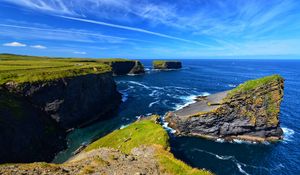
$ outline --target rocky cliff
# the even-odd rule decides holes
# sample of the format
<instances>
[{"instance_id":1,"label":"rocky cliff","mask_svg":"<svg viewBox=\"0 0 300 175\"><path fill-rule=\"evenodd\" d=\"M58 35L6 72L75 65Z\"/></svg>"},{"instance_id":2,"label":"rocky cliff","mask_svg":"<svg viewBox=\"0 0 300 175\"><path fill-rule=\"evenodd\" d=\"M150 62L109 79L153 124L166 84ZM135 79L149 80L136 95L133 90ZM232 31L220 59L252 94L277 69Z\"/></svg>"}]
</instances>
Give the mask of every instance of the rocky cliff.
<instances>
[{"instance_id":1,"label":"rocky cliff","mask_svg":"<svg viewBox=\"0 0 300 175\"><path fill-rule=\"evenodd\" d=\"M92 120L106 116L117 108L121 101L121 96L119 92L117 92L115 83L110 72L106 73L100 74L91 74L74 77L57 79L52 81L28 83L17 84L11 83L6 83L3 87L12 93L13 93L26 98L29 103L38 108L46 114L50 116L63 128L68 129L75 127Z\"/></svg>"},{"instance_id":2,"label":"rocky cliff","mask_svg":"<svg viewBox=\"0 0 300 175\"><path fill-rule=\"evenodd\" d=\"M121 102L121 96L117 89L112 75L134 74L144 72L143 65L138 61L134 61L122 59L98 59L56 58L6 54L0 54L0 139L0 162L19 162L50 161L56 153L64 148L66 131L74 127L79 127L98 119L103 119L111 116Z\"/></svg>"},{"instance_id":3,"label":"rocky cliff","mask_svg":"<svg viewBox=\"0 0 300 175\"><path fill-rule=\"evenodd\" d=\"M119 75L136 74L141 74L145 73L144 67L140 61L133 61L127 60L129 61L123 60L125 61L115 61L107 63L112 67L113 74L115 75Z\"/></svg>"},{"instance_id":4,"label":"rocky cliff","mask_svg":"<svg viewBox=\"0 0 300 175\"><path fill-rule=\"evenodd\" d=\"M195 103L178 111L166 113L166 120L172 128L176 129L178 135L193 136L198 136L213 139L222 138L227 140L238 139L256 141L272 141L281 139L283 133L280 127L279 117L280 105L283 95L284 79L278 75L274 75L246 82L233 90L211 95L212 96L198 98L196 103Z\"/></svg>"},{"instance_id":5,"label":"rocky cliff","mask_svg":"<svg viewBox=\"0 0 300 175\"><path fill-rule=\"evenodd\" d=\"M66 162L62 164L35 163L29 164L16 164L0 165L0 174L6 175L15 174L26 174L30 175L49 174L63 174L67 175L80 174L89 174L126 175L124 174L140 175L144 174L151 175L158 175L156 174L169 175L185 174L194 175L212 175L210 171L193 168L181 161L176 159L169 151L168 135L164 129L157 122L157 117L153 117L150 119L143 119L134 123L123 129L117 130L98 140L93 143L80 153Z\"/></svg>"},{"instance_id":6,"label":"rocky cliff","mask_svg":"<svg viewBox=\"0 0 300 175\"><path fill-rule=\"evenodd\" d=\"M61 150L65 147L65 133L63 129L58 126L54 120L53 120L38 108L32 105L25 97L14 94L1 87L0 90L0 139L1 137L0 146L0 163L9 162L22 162L45 161L51 161L54 154Z\"/></svg>"},{"instance_id":7,"label":"rocky cliff","mask_svg":"<svg viewBox=\"0 0 300 175\"><path fill-rule=\"evenodd\" d=\"M157 61L153 61L153 68L156 69L166 70L171 69L178 69L182 68L182 63L178 61L169 61L155 60Z\"/></svg>"}]
</instances>

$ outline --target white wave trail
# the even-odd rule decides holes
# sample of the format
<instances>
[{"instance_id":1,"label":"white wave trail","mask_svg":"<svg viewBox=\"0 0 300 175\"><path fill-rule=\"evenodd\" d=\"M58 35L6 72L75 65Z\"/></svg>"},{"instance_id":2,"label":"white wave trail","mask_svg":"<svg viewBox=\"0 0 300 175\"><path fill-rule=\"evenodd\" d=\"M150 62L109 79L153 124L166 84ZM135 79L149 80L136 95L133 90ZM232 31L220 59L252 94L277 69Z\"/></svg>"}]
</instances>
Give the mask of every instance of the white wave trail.
<instances>
[{"instance_id":1,"label":"white wave trail","mask_svg":"<svg viewBox=\"0 0 300 175\"><path fill-rule=\"evenodd\" d=\"M151 102L148 106L150 108L151 107L155 104L159 103L160 100L156 100L158 101Z\"/></svg>"},{"instance_id":2,"label":"white wave trail","mask_svg":"<svg viewBox=\"0 0 300 175\"><path fill-rule=\"evenodd\" d=\"M282 127L282 128L284 135L284 140L283 138L284 142L287 142L292 141L292 140L294 136L293 136L295 132L294 131L294 130L284 127Z\"/></svg>"}]
</instances>

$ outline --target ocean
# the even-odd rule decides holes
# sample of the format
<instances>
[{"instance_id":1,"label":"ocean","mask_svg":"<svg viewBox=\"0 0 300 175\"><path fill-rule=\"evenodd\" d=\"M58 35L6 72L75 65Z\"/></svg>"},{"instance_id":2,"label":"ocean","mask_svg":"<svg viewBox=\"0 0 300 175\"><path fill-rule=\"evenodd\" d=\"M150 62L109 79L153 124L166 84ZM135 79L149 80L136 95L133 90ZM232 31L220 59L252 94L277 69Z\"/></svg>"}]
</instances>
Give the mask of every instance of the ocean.
<instances>
[{"instance_id":1,"label":"ocean","mask_svg":"<svg viewBox=\"0 0 300 175\"><path fill-rule=\"evenodd\" d=\"M146 75L124 76L115 77L119 91L123 94L123 102L120 107L119 112L111 119L97 122L87 127L75 130L68 135L68 149L58 154L53 162L62 162L68 159L72 154L81 144L88 143L95 139L103 136L114 130L125 126L131 123L141 116L145 116L153 114L158 114L163 116L166 112L178 109L192 102L195 97L201 95L207 95L231 89L248 80L274 74L279 74L284 77L285 81L284 98L281 105L280 119L282 127L284 131L284 140L274 144L267 143L261 144L244 142L237 140L231 143L220 140L216 141L210 141L198 138L184 137L174 137L171 129L166 127L170 134L171 152L179 159L194 167L205 168L219 175L236 174L262 174L260 175L282 174L291 175L300 174L300 106L300 60L290 60L278 59L274 60L266 59L242 59L238 60L230 59L200 59L196 60L182 60L183 66L182 70L162 71L151 70L151 60L141 60L146 68Z\"/></svg>"}]
</instances>

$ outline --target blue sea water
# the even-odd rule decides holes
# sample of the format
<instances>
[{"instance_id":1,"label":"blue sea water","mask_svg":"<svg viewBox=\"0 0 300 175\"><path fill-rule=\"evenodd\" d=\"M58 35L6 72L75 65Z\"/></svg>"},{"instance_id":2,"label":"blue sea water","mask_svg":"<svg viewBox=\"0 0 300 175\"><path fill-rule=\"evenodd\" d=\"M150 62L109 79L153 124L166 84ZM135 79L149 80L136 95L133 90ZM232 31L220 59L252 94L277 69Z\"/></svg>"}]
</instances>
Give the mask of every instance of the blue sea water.
<instances>
[{"instance_id":1,"label":"blue sea water","mask_svg":"<svg viewBox=\"0 0 300 175\"><path fill-rule=\"evenodd\" d=\"M289 174L291 175L300 174L300 87L300 60L235 60L231 59L217 60L202 60L183 60L183 69L174 71L156 71L151 69L151 60L142 60L147 69L146 75L132 76L121 76L115 78L119 90L123 95L123 101L118 113L112 119L95 123L85 128L77 129L70 133L68 137L68 142L69 148L58 155L53 162L62 162L71 156L73 151L77 149L82 143L88 143L92 140L101 137L114 130L127 125L134 121L140 116L144 116L154 114L164 115L167 111L172 111L192 102L195 97L201 95L206 95L222 91L231 89L235 87L246 80L253 79L273 74L281 74L285 79L284 99L281 105L281 111L280 115L281 125L284 131L284 140L278 143L272 144L267 143L263 144L259 144L247 143L238 141L231 143L219 141L210 141L198 138L181 137L179 138L171 135L171 150L175 156L194 167L204 168L221 175L234 174L259 174L263 175L280 174Z\"/></svg>"}]
</instances>

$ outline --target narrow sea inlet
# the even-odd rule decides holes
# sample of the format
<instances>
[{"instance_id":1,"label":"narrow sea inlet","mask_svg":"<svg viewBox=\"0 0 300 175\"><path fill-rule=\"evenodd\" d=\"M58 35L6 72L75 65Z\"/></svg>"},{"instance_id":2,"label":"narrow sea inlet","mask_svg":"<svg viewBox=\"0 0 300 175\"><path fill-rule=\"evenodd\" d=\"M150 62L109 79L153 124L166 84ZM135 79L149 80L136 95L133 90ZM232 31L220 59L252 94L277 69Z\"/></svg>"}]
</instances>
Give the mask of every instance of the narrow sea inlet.
<instances>
[{"instance_id":1,"label":"narrow sea inlet","mask_svg":"<svg viewBox=\"0 0 300 175\"><path fill-rule=\"evenodd\" d=\"M140 61L146 66L146 75L124 76L115 77L118 89L123 95L123 102L118 112L112 119L94 123L90 126L72 131L68 136L68 149L57 155L54 162L63 162L73 155L72 154L80 145L88 143L107 134L116 129L125 127L141 116L146 116L152 114L158 114L163 116L166 112L175 110L193 102L194 98L200 95L207 95L232 89L241 83L248 80L274 74L280 74L285 80L284 98L281 107L280 119L282 127L284 131L284 140L274 144L266 143L262 144L243 142L236 140L231 143L220 140L216 141L210 141L198 138L182 137L173 137L170 130L171 142L171 151L176 157L194 167L205 168L217 174L271 174L296 174L300 172L299 165L300 152L297 147L300 143L300 129L298 128L300 109L296 107L300 105L299 93L300 83L300 61L296 60L286 60L280 59L276 60L258 59L253 58L246 60L235 60L231 59L215 60L183 60L183 69L175 71L159 71L151 69L151 60L144 60Z\"/></svg>"}]
</instances>

